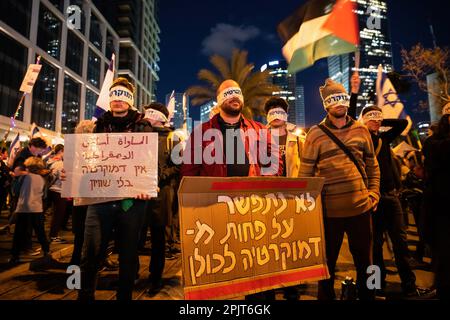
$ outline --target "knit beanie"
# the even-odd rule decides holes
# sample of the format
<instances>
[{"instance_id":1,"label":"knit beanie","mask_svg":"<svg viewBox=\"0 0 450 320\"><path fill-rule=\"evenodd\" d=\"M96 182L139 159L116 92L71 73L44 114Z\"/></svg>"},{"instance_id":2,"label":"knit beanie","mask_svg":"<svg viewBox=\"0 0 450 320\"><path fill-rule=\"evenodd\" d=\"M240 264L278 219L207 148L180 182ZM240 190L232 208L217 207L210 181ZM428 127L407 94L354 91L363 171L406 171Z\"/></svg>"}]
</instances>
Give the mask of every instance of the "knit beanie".
<instances>
[{"instance_id":1,"label":"knit beanie","mask_svg":"<svg viewBox=\"0 0 450 320\"><path fill-rule=\"evenodd\" d=\"M321 86L319 90L321 97L323 101L324 108L327 110L329 108L340 105L342 106L349 107L350 97L347 92L343 85L332 80L332 79L328 78L325 82L324 86Z\"/></svg>"}]
</instances>

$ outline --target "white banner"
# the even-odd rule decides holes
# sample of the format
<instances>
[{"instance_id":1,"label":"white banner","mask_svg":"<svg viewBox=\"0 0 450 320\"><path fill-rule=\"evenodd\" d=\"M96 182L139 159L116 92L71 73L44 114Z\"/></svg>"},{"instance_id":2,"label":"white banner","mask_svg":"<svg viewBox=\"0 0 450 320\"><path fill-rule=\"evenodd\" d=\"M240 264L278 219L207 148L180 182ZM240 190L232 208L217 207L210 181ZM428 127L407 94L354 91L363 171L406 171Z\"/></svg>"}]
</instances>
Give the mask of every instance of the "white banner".
<instances>
[{"instance_id":1,"label":"white banner","mask_svg":"<svg viewBox=\"0 0 450 320\"><path fill-rule=\"evenodd\" d=\"M62 197L78 197L95 198L100 197L113 198L118 197L133 198L143 193L152 197L157 197L158 175L158 133L103 133L101 134L75 134L65 135L64 166L67 178L62 187Z\"/></svg>"},{"instance_id":2,"label":"white banner","mask_svg":"<svg viewBox=\"0 0 450 320\"><path fill-rule=\"evenodd\" d=\"M29 66L26 74L21 85L20 90L21 91L28 94L32 92L33 87L36 81L42 67L42 65L38 64L30 64Z\"/></svg>"}]
</instances>

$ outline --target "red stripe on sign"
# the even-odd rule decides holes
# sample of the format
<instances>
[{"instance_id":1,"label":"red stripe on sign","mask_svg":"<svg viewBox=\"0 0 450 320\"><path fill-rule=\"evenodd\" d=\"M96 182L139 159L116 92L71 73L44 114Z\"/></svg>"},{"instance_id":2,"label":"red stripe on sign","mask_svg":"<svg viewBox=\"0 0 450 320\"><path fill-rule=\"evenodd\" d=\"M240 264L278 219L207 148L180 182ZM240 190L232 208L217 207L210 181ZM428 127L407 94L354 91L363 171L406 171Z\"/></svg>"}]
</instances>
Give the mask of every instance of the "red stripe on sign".
<instances>
[{"instance_id":1,"label":"red stripe on sign","mask_svg":"<svg viewBox=\"0 0 450 320\"><path fill-rule=\"evenodd\" d=\"M253 182L249 181L243 182L213 182L210 190L232 190L265 189L302 189L307 187L307 181L257 181Z\"/></svg>"},{"instance_id":2,"label":"red stripe on sign","mask_svg":"<svg viewBox=\"0 0 450 320\"><path fill-rule=\"evenodd\" d=\"M220 298L220 297L243 294L250 292L255 289L271 287L279 284L305 280L321 277L325 277L327 273L326 267L320 266L317 268L306 270L301 270L297 272L287 274L273 275L258 279L250 279L242 282L229 284L221 286L217 286L204 289L200 289L196 290L195 288L191 291L185 293L185 299L190 300L199 300Z\"/></svg>"}]
</instances>

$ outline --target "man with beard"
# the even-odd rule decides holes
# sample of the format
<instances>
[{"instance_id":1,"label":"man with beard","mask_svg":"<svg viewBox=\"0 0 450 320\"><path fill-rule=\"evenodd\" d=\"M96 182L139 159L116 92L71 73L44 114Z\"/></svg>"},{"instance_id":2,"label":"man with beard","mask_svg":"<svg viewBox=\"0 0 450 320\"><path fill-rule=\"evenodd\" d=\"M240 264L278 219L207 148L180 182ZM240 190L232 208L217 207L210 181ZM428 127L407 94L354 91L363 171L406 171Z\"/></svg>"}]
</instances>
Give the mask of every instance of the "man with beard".
<instances>
[{"instance_id":1,"label":"man with beard","mask_svg":"<svg viewBox=\"0 0 450 320\"><path fill-rule=\"evenodd\" d=\"M323 193L324 211L324 222L327 258L327 263L331 278L319 282L318 299L323 300L330 300L335 298L334 285L336 263L345 233L347 233L350 249L357 271L357 282L358 296L360 300L367 300L374 299L374 291L367 288L367 269L372 263L372 240L371 215L379 200L380 195L379 191L380 173L370 134L365 126L355 121L347 115L350 99L344 87L328 78L325 85L319 89L327 115L325 119L318 125L311 128L306 138L301 159L300 176L305 177L319 176L325 178Z\"/></svg>"},{"instance_id":2,"label":"man with beard","mask_svg":"<svg viewBox=\"0 0 450 320\"><path fill-rule=\"evenodd\" d=\"M188 176L233 177L242 176L281 175L283 169L279 157L278 150L270 150L270 132L260 134L260 130L266 129L264 125L255 121L245 118L242 114L244 99L239 85L233 80L226 80L219 87L217 91L217 100L220 111L207 122L203 123L201 128L196 128L189 138L183 157L183 164L181 170L181 176ZM250 140L253 136L256 140L256 144L260 150L252 151L261 151L263 147L267 147L266 151L271 158L269 163L262 163L259 156L250 151L250 145L255 142ZM195 139L196 134L202 135L212 129L215 133L220 132L220 139L211 141L202 137ZM216 156L223 155L223 159L216 161L209 161L212 159L204 159L203 152L207 148ZM202 155L200 164L195 162L196 155ZM195 144L196 140L201 140L201 144ZM250 130L253 135L247 135ZM223 140L222 146L218 140ZM210 144L213 144L212 151Z\"/></svg>"},{"instance_id":3,"label":"man with beard","mask_svg":"<svg viewBox=\"0 0 450 320\"><path fill-rule=\"evenodd\" d=\"M270 133L263 124L245 118L242 114L244 99L239 84L232 80L226 80L219 87L217 91L217 98L219 113L213 116L209 121L202 124L201 131L196 128L189 138L183 159L181 171L182 176L238 177L282 175L283 169L277 146L272 149ZM260 299L275 300L274 290L266 292L245 296L248 300ZM215 132L213 142L202 138L200 143L196 143L195 135L208 133ZM211 154L219 155L220 159L204 159L203 152L207 147ZM270 157L269 163L262 163L260 156L262 152L267 152ZM202 155L201 163L197 164L194 160L197 153ZM252 148L251 144L256 144L257 148ZM261 131L265 129L267 132Z\"/></svg>"}]
</instances>

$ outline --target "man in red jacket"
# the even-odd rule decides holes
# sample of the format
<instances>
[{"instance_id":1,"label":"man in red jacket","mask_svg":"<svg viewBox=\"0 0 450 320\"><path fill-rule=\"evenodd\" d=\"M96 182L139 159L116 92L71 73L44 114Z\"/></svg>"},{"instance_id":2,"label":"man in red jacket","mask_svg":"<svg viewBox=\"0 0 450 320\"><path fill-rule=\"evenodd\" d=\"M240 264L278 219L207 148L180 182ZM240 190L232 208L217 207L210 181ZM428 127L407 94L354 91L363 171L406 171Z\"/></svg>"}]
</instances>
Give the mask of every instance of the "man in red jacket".
<instances>
[{"instance_id":1,"label":"man in red jacket","mask_svg":"<svg viewBox=\"0 0 450 320\"><path fill-rule=\"evenodd\" d=\"M245 118L242 114L245 99L239 86L234 80L226 80L219 86L217 100L220 112L208 121L195 128L188 141L184 152L181 176L212 176L216 177L257 176L265 176L282 175L282 164L280 160L278 149L272 140L269 132L263 124Z\"/></svg>"}]
</instances>

